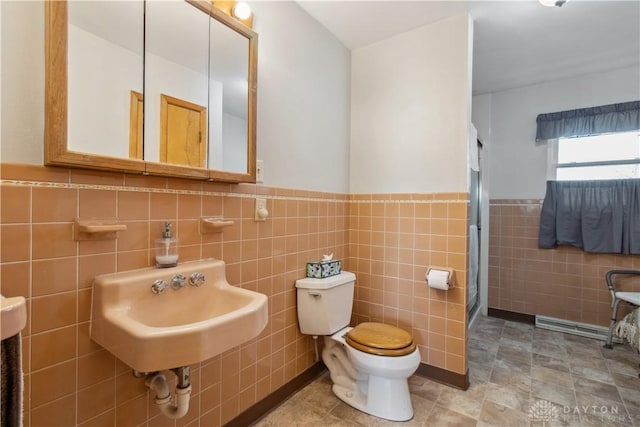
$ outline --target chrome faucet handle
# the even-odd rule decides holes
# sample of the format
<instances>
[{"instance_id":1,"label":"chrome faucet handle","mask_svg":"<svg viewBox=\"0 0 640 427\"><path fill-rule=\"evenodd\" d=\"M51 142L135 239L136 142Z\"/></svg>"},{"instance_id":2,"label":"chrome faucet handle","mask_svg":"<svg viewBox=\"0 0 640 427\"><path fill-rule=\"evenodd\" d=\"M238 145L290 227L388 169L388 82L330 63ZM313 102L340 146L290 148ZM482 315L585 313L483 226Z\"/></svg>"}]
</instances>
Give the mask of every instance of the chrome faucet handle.
<instances>
[{"instance_id":1,"label":"chrome faucet handle","mask_svg":"<svg viewBox=\"0 0 640 427\"><path fill-rule=\"evenodd\" d=\"M192 286L196 286L197 287L201 285L205 282L205 277L202 273L196 272L194 272L190 277L189 281Z\"/></svg>"},{"instance_id":2,"label":"chrome faucet handle","mask_svg":"<svg viewBox=\"0 0 640 427\"><path fill-rule=\"evenodd\" d=\"M155 294L160 294L164 292L168 286L168 283L163 280L159 279L155 281L151 287L151 291Z\"/></svg>"},{"instance_id":3,"label":"chrome faucet handle","mask_svg":"<svg viewBox=\"0 0 640 427\"><path fill-rule=\"evenodd\" d=\"M187 280L185 276L181 274L177 274L172 277L171 282L171 287L174 289L178 289L183 288L186 284L186 280Z\"/></svg>"}]
</instances>

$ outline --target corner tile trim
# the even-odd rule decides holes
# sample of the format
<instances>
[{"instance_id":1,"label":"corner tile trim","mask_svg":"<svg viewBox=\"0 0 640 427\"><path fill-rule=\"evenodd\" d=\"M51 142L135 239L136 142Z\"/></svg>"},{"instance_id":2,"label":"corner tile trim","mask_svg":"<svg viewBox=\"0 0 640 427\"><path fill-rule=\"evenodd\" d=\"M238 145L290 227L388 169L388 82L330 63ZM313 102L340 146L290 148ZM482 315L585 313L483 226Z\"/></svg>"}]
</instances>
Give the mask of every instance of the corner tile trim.
<instances>
[{"instance_id":1,"label":"corner tile trim","mask_svg":"<svg viewBox=\"0 0 640 427\"><path fill-rule=\"evenodd\" d=\"M0 180L0 185L4 185L34 187L92 190L115 191L137 192L144 193L158 193L188 195L220 196L225 197L248 198L252 199L258 197L277 200L297 200L314 201L337 202L349 202L339 198L287 196L237 192L226 192L199 190L192 190L164 188L103 185L72 183L60 183L29 181L5 180Z\"/></svg>"},{"instance_id":2,"label":"corner tile trim","mask_svg":"<svg viewBox=\"0 0 640 427\"><path fill-rule=\"evenodd\" d=\"M67 183L32 181L20 180L0 179L0 185L31 187L111 191L119 191L149 193L158 193L188 195L199 195L244 198L252 199L258 197L275 200L317 201L328 202L336 202L354 204L361 204L365 203L376 204L396 203L405 204L411 203L416 204L440 204L445 203L470 204L469 198L449 198L451 193L443 193L445 198L424 199L418 198L404 198L408 195L398 194L392 196L396 198L384 198L383 195L372 194L370 199L345 199L341 193L335 193L335 198L330 197L307 197L291 195L275 195L239 192L228 192L197 190L191 190L167 188L109 185L74 183ZM329 193L322 193L323 196Z\"/></svg>"}]
</instances>

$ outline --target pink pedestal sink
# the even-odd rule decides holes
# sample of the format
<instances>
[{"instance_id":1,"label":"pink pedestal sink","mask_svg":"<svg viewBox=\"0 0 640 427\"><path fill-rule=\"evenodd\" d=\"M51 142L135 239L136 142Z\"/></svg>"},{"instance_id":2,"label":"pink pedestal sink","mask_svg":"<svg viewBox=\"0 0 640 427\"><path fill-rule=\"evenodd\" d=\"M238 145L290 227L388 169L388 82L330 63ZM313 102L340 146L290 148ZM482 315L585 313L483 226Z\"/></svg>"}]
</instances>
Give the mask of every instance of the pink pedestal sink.
<instances>
[{"instance_id":1,"label":"pink pedestal sink","mask_svg":"<svg viewBox=\"0 0 640 427\"><path fill-rule=\"evenodd\" d=\"M148 268L97 276L94 281L93 288L90 335L93 340L108 350L130 367L141 372L150 372L191 365L208 359L258 336L268 322L267 297L262 294L230 285L225 279L225 264L222 260L208 259L182 263L175 267L166 269ZM205 277L199 285L196 273L200 273ZM161 293L155 293L151 290L155 282L155 291L165 287Z\"/></svg>"}]
</instances>

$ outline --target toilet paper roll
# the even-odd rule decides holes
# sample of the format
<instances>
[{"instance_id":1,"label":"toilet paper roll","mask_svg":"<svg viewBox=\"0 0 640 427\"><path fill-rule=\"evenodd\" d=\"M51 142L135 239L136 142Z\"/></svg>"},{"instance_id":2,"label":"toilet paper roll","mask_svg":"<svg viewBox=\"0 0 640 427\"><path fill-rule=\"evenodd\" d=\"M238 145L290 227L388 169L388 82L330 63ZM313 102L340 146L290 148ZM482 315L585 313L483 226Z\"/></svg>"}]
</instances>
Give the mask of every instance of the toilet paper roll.
<instances>
[{"instance_id":1,"label":"toilet paper roll","mask_svg":"<svg viewBox=\"0 0 640 427\"><path fill-rule=\"evenodd\" d=\"M430 269L427 274L426 278L429 287L437 289L445 290L449 290L449 279L450 275L449 271L444 270Z\"/></svg>"}]
</instances>

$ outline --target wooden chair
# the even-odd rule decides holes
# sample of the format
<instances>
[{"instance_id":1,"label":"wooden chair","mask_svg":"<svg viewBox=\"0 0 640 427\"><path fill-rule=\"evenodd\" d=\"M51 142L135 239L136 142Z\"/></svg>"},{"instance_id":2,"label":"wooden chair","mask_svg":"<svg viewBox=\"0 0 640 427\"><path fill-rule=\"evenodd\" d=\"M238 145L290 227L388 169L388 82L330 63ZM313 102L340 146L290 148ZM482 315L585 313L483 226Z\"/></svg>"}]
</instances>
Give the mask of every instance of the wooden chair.
<instances>
[{"instance_id":1,"label":"wooden chair","mask_svg":"<svg viewBox=\"0 0 640 427\"><path fill-rule=\"evenodd\" d=\"M640 276L640 270L611 270L607 272L605 277L607 286L611 294L612 300L611 306L612 308L612 312L611 319L606 342L604 347L610 349L612 348L613 333L617 320L618 308L621 301L637 306L640 306L640 292L626 292L616 291L612 279L614 275L629 276Z\"/></svg>"}]
</instances>

